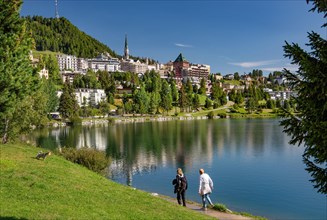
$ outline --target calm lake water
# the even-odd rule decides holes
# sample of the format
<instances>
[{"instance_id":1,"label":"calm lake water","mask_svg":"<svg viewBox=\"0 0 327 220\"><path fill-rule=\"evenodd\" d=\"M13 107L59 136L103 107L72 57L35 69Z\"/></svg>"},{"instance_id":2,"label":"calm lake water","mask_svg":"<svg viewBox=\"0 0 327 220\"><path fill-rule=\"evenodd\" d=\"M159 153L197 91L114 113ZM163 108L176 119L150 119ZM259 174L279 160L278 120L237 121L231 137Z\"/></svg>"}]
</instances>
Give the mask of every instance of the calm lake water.
<instances>
[{"instance_id":1,"label":"calm lake water","mask_svg":"<svg viewBox=\"0 0 327 220\"><path fill-rule=\"evenodd\" d=\"M245 212L266 217L270 219L326 219L327 206L326 196L317 193L309 181L310 175L304 170L305 166L302 161L303 148L287 144L290 138L282 132L278 119L219 119L215 120L201 120L150 122L94 126L88 127L69 127L38 131L33 134L40 146L50 149L54 149L59 146L80 147L86 146L93 147L104 151L113 159L107 177L119 183L130 185L139 189L175 197L171 183L176 173L176 168L181 167L188 179L189 187L186 195L188 200L192 200L200 203L200 198L197 192L199 176L198 169L203 168L212 178L214 182L214 191L211 197L214 203L222 203L234 211Z\"/></svg>"}]
</instances>

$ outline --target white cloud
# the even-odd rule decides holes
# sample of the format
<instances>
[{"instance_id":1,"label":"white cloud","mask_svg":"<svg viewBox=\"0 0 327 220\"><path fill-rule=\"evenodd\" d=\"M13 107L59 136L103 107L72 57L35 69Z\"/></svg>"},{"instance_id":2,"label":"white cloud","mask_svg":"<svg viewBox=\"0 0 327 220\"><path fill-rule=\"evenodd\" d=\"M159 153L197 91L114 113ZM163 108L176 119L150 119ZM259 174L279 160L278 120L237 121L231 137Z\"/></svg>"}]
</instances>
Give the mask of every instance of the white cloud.
<instances>
[{"instance_id":1,"label":"white cloud","mask_svg":"<svg viewBox=\"0 0 327 220\"><path fill-rule=\"evenodd\" d=\"M191 45L181 44L179 43L175 43L175 46L182 47L188 47L189 48L194 46Z\"/></svg>"},{"instance_id":2,"label":"white cloud","mask_svg":"<svg viewBox=\"0 0 327 220\"><path fill-rule=\"evenodd\" d=\"M283 71L284 69L284 67L268 67L266 68L262 68L261 70L269 72L279 71Z\"/></svg>"},{"instance_id":3,"label":"white cloud","mask_svg":"<svg viewBox=\"0 0 327 220\"><path fill-rule=\"evenodd\" d=\"M250 68L262 66L273 64L281 61L279 60L268 60L264 61L258 61L248 62L230 63L229 64L236 66L238 66L246 68Z\"/></svg>"},{"instance_id":4,"label":"white cloud","mask_svg":"<svg viewBox=\"0 0 327 220\"><path fill-rule=\"evenodd\" d=\"M263 71L267 72L282 71L285 69L289 70L289 71L293 72L297 71L299 67L297 65L293 65L289 63L284 64L283 65L282 60L265 60L263 61L244 62L232 62L228 64L232 65L237 66L245 68L257 68ZM261 67L264 66L266 67Z\"/></svg>"},{"instance_id":5,"label":"white cloud","mask_svg":"<svg viewBox=\"0 0 327 220\"><path fill-rule=\"evenodd\" d=\"M279 67L272 67L262 68L261 70L269 72L279 71L283 71L284 69L284 68L292 72L293 72L297 71L299 67L295 65L285 65L287 66Z\"/></svg>"}]
</instances>

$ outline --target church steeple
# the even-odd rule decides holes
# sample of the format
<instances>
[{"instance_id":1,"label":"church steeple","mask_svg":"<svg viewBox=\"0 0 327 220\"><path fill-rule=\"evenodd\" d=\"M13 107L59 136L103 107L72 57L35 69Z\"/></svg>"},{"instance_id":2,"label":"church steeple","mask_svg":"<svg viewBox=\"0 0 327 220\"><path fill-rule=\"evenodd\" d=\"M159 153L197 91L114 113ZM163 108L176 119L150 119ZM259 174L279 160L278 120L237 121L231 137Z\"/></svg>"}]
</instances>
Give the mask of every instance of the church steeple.
<instances>
[{"instance_id":1,"label":"church steeple","mask_svg":"<svg viewBox=\"0 0 327 220\"><path fill-rule=\"evenodd\" d=\"M129 59L129 52L127 40L127 33L125 36L125 42L124 53L124 57L125 59Z\"/></svg>"}]
</instances>

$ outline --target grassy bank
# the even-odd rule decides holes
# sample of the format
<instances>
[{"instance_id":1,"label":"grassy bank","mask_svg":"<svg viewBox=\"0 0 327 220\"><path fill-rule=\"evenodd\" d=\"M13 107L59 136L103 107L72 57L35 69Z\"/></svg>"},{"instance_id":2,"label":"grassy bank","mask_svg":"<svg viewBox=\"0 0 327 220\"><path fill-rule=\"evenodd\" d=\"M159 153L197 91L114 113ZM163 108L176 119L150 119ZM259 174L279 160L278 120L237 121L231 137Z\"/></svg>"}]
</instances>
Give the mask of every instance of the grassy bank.
<instances>
[{"instance_id":1,"label":"grassy bank","mask_svg":"<svg viewBox=\"0 0 327 220\"><path fill-rule=\"evenodd\" d=\"M19 144L0 145L0 217L12 219L127 219L210 219L210 217L182 207L152 195L148 193L115 183L85 168L70 162L58 156L54 155L47 157L44 161L35 159L35 156L40 149Z\"/></svg>"}]
</instances>

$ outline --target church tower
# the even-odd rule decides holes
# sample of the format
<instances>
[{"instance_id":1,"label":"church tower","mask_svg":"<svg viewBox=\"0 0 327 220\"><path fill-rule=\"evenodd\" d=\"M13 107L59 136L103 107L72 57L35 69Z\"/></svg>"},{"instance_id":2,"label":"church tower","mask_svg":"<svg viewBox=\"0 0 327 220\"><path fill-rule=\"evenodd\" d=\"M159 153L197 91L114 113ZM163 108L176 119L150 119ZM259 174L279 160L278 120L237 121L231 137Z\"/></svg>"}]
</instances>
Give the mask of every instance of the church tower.
<instances>
[{"instance_id":1,"label":"church tower","mask_svg":"<svg viewBox=\"0 0 327 220\"><path fill-rule=\"evenodd\" d=\"M129 52L127 40L127 35L125 35L125 41L124 54L124 58L125 60L129 59Z\"/></svg>"}]
</instances>

